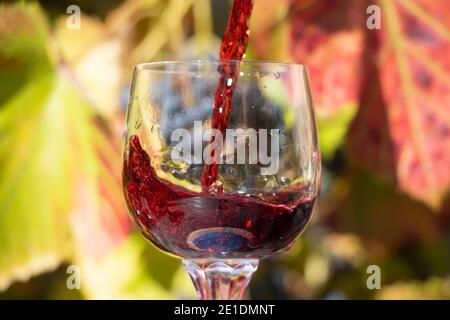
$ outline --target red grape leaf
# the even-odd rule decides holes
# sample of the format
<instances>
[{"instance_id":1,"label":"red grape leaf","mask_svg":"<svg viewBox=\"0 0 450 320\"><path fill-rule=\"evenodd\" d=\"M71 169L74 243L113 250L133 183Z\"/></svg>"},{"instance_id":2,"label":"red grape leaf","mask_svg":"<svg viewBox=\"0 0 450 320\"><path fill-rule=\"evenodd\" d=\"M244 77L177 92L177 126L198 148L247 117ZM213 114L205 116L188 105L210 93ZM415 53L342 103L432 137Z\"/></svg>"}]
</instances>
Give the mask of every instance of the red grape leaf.
<instances>
[{"instance_id":1,"label":"red grape leaf","mask_svg":"<svg viewBox=\"0 0 450 320\"><path fill-rule=\"evenodd\" d=\"M375 2L381 9L381 30L366 29L366 9L371 3L362 1L298 0L292 3L292 28L291 39L294 59L309 66L313 93L318 111L333 112L354 99L358 102L359 110L347 139L351 155L356 161L389 177L405 192L433 207L438 207L450 184L450 59L448 54L450 47L450 2L443 0L434 1L418 0L388 0Z\"/></svg>"},{"instance_id":2,"label":"red grape leaf","mask_svg":"<svg viewBox=\"0 0 450 320\"><path fill-rule=\"evenodd\" d=\"M368 30L367 38L377 42L374 50L377 67L377 75L380 85L375 91L384 102L380 104L374 99L367 101L367 106L360 107L370 109L373 116L378 112L385 113L387 125L384 129L382 122L375 132L382 136L382 132L388 128L388 138L376 147L367 143L365 148L374 147L370 152L356 152L357 157L369 165L375 166L384 171L380 164L370 153L377 152L380 158L383 153L385 159L390 156L395 172L395 179L400 188L415 198L422 200L434 207L438 206L450 183L450 116L449 112L450 100L450 62L447 53L450 48L450 29L448 23L450 19L448 2L438 1L424 5L425 1L397 1L381 1L383 21L381 30L373 32ZM364 121L356 121L351 132L356 135L367 127ZM366 87L374 83L373 79L367 79ZM445 11L447 16L436 13Z\"/></svg>"},{"instance_id":3,"label":"red grape leaf","mask_svg":"<svg viewBox=\"0 0 450 320\"><path fill-rule=\"evenodd\" d=\"M291 29L291 49L294 60L306 65L311 76L311 87L316 108L320 114L332 114L342 107L357 104L362 77L360 72L362 62L364 33L361 27L365 22L364 3L359 0L336 1L332 0L318 1L303 0L293 2L290 12L292 24Z\"/></svg>"},{"instance_id":4,"label":"red grape leaf","mask_svg":"<svg viewBox=\"0 0 450 320\"><path fill-rule=\"evenodd\" d=\"M361 2L353 0L345 2L327 1L302 1L282 0L278 1L260 0L255 3L253 16L259 18L251 20L250 55L252 59L279 61L295 61L306 65L311 76L310 81L317 113L322 156L325 160L331 158L336 150L343 142L349 125L356 114L361 81L360 66L362 62L364 33L360 26L364 23L364 17L359 14L362 9ZM342 18L341 12L346 13Z\"/></svg>"}]
</instances>

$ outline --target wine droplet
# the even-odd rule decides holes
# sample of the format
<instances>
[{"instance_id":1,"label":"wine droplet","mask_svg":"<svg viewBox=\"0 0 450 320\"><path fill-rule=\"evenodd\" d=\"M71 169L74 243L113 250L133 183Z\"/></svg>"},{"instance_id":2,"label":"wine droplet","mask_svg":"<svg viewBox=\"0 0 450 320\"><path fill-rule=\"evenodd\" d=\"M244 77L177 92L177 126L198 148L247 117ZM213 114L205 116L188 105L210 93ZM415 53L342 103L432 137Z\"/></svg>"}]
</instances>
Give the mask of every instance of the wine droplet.
<instances>
[{"instance_id":1,"label":"wine droplet","mask_svg":"<svg viewBox=\"0 0 450 320\"><path fill-rule=\"evenodd\" d=\"M213 194L215 195L219 193L221 191L223 183L218 179L211 183L212 184L208 187L208 191Z\"/></svg>"}]
</instances>

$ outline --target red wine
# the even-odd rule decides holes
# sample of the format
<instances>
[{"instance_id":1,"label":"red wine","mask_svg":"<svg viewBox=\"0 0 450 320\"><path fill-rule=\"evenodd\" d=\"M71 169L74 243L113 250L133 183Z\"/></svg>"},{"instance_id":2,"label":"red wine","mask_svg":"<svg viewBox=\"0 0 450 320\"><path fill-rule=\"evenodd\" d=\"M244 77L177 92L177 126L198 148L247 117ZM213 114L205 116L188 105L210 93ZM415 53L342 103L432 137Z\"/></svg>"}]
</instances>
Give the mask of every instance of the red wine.
<instances>
[{"instance_id":1,"label":"red wine","mask_svg":"<svg viewBox=\"0 0 450 320\"><path fill-rule=\"evenodd\" d=\"M234 0L233 3L225 32L222 41L219 56L220 60L242 60L245 54L249 37L249 21L253 5L253 0ZM223 133L227 128L232 105L232 98L237 82L239 70L237 64L224 62L220 64L219 69L221 76L215 92L214 106L212 118L211 127L219 130ZM203 191L208 191L217 179L217 174L218 166L216 162L205 166L202 178ZM214 159L216 148L213 148L211 155ZM221 192L222 188L219 186L214 192Z\"/></svg>"},{"instance_id":2,"label":"red wine","mask_svg":"<svg viewBox=\"0 0 450 320\"><path fill-rule=\"evenodd\" d=\"M181 257L190 258L261 258L287 247L305 227L311 215L315 199L304 195L300 192L281 192L263 199L250 196L222 193L213 196L207 192L194 192L173 184L158 177L155 170L151 165L149 155L142 149L138 136L131 136L125 151L123 179L126 201L136 224L144 236L157 246L165 251Z\"/></svg>"},{"instance_id":3,"label":"red wine","mask_svg":"<svg viewBox=\"0 0 450 320\"><path fill-rule=\"evenodd\" d=\"M315 201L314 197L307 196L300 186L291 186L293 191L285 191L272 194L261 194L257 196L235 193L223 193L220 185L212 186L218 180L218 163L205 165L201 179L202 192L195 192L174 184L159 177L148 156L141 146L138 136L131 136L126 145L123 174L123 185L128 206L138 228L145 237L157 246L165 251L184 258L259 258L264 257L289 246L305 227L310 218ZM224 133L229 124L233 95L238 79L239 63L230 63L224 60L240 60L244 57L249 35L249 20L253 4L253 0L234 0L220 52L220 61L218 69L220 77L215 93L211 127ZM212 157L216 150L213 146Z\"/></svg>"}]
</instances>

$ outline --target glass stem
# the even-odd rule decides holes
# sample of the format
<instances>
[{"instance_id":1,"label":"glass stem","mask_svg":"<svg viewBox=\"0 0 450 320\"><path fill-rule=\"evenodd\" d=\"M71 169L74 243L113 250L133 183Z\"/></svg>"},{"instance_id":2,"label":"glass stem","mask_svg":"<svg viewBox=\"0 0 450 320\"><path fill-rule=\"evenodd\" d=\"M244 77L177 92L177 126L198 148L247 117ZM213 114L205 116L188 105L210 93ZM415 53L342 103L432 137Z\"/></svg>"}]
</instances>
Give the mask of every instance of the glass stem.
<instances>
[{"instance_id":1,"label":"glass stem","mask_svg":"<svg viewBox=\"0 0 450 320\"><path fill-rule=\"evenodd\" d=\"M257 269L259 260L255 259L187 259L183 261L184 267L189 274L192 280L199 298L202 300L237 300L241 299L245 290L251 279L252 275Z\"/></svg>"}]
</instances>

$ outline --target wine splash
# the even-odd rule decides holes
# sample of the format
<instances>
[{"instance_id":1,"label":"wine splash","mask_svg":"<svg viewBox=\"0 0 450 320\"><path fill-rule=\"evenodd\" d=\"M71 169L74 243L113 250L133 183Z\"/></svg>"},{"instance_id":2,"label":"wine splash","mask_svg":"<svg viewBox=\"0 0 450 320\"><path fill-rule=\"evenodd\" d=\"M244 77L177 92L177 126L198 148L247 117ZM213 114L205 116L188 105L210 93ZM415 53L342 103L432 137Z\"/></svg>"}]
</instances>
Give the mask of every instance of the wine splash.
<instances>
[{"instance_id":1,"label":"wine splash","mask_svg":"<svg viewBox=\"0 0 450 320\"><path fill-rule=\"evenodd\" d=\"M125 153L123 179L126 201L136 224L144 236L157 246L166 251L185 258L261 258L287 247L305 227L311 216L315 199L306 195L300 186L296 192L279 192L274 195L267 195L264 200L256 197L222 193L214 195L205 192L197 193L173 184L158 177L150 162L149 155L142 149L138 136L131 136Z\"/></svg>"},{"instance_id":2,"label":"wine splash","mask_svg":"<svg viewBox=\"0 0 450 320\"><path fill-rule=\"evenodd\" d=\"M226 60L243 60L249 39L249 22L253 6L253 0L234 0L226 28L221 45L219 57L221 61ZM223 62L219 67L219 71L221 75L215 94L214 104L211 127L218 130L223 133L227 129L232 106L232 98L237 82L239 71L238 64ZM216 185L218 165L216 161L213 163L205 166L202 178L202 185L203 191L207 191L214 190L215 193L223 191L221 185ZM215 153L217 148L213 147L211 157L215 159Z\"/></svg>"}]
</instances>

